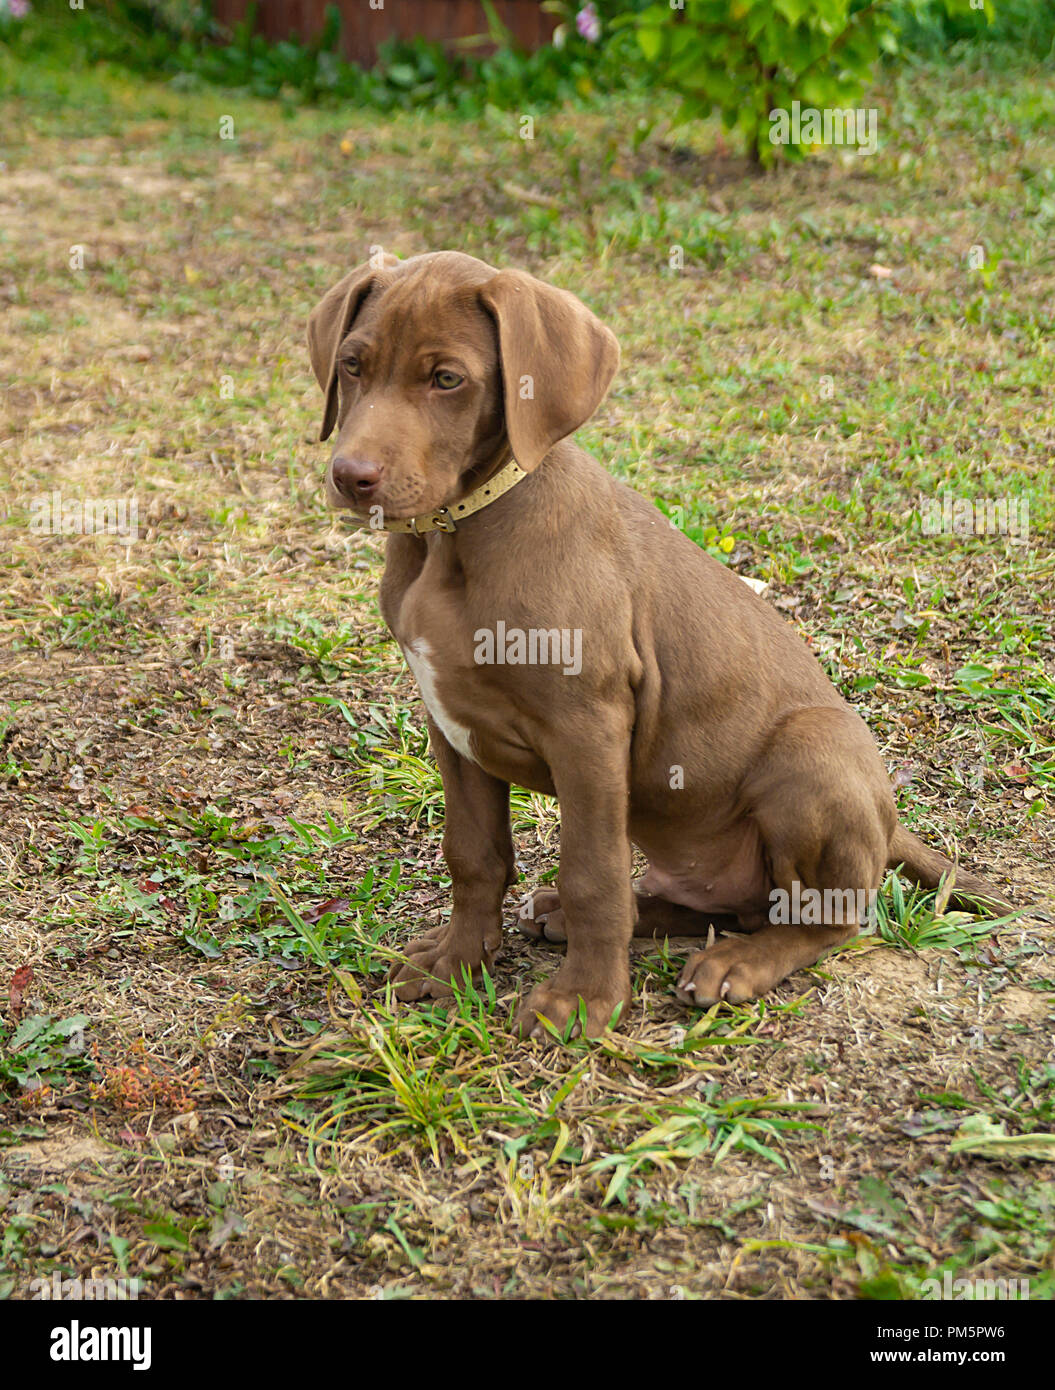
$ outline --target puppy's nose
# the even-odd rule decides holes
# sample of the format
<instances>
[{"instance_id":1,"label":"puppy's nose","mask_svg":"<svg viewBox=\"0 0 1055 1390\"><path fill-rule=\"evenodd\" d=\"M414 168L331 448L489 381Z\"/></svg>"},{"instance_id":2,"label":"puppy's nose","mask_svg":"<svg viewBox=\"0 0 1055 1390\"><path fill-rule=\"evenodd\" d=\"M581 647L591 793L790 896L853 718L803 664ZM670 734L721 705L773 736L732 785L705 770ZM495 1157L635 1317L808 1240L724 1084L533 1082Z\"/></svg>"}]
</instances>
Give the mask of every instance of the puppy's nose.
<instances>
[{"instance_id":1,"label":"puppy's nose","mask_svg":"<svg viewBox=\"0 0 1055 1390\"><path fill-rule=\"evenodd\" d=\"M334 485L338 491L350 501L356 502L368 499L374 494L380 482L383 472L383 465L360 458L338 456L332 461L331 472Z\"/></svg>"}]
</instances>

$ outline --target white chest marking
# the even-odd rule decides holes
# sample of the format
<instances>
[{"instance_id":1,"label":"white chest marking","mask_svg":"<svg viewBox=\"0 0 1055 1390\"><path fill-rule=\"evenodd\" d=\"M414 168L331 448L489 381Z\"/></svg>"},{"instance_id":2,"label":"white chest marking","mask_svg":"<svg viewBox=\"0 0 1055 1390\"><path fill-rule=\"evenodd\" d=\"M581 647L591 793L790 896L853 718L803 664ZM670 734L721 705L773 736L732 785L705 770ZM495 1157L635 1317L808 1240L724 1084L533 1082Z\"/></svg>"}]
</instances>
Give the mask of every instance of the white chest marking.
<instances>
[{"instance_id":1,"label":"white chest marking","mask_svg":"<svg viewBox=\"0 0 1055 1390\"><path fill-rule=\"evenodd\" d=\"M423 638L417 638L403 646L404 654L418 685L423 700L431 716L453 748L464 757L473 762L478 761L471 745L472 734L470 729L452 719L444 709L437 694L434 664L428 642Z\"/></svg>"}]
</instances>

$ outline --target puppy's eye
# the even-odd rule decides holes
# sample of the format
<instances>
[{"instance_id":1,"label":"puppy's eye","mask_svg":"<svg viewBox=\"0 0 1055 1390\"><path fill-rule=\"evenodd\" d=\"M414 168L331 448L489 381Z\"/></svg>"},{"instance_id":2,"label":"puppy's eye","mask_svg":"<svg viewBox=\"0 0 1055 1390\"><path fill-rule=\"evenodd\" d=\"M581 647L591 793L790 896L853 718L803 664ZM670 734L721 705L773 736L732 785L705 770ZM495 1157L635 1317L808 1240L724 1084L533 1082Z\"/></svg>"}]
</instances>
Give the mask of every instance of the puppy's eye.
<instances>
[{"instance_id":1,"label":"puppy's eye","mask_svg":"<svg viewBox=\"0 0 1055 1390\"><path fill-rule=\"evenodd\" d=\"M464 382L464 378L453 371L442 369L435 372L433 382L438 389L446 391L452 390Z\"/></svg>"},{"instance_id":2,"label":"puppy's eye","mask_svg":"<svg viewBox=\"0 0 1055 1390\"><path fill-rule=\"evenodd\" d=\"M349 375L358 378L360 375L360 366L358 358L353 356L344 359L344 366Z\"/></svg>"}]
</instances>

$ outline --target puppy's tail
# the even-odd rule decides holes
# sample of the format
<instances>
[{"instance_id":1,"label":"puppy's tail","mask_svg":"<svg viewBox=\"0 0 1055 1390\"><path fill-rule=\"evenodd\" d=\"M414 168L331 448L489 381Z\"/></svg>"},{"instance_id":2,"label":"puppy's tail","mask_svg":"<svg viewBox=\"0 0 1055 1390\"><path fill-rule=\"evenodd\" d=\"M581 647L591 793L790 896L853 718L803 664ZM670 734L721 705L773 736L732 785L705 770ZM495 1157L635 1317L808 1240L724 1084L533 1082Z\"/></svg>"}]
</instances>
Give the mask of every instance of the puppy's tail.
<instances>
[{"instance_id":1,"label":"puppy's tail","mask_svg":"<svg viewBox=\"0 0 1055 1390\"><path fill-rule=\"evenodd\" d=\"M1015 908L997 889L983 878L969 873L940 853L926 846L916 835L900 825L896 828L891 844L888 868L895 869L902 865L905 875L927 889L937 889L944 875L954 874L953 889L949 902L959 910L974 911L980 903L998 916L1013 912Z\"/></svg>"}]
</instances>

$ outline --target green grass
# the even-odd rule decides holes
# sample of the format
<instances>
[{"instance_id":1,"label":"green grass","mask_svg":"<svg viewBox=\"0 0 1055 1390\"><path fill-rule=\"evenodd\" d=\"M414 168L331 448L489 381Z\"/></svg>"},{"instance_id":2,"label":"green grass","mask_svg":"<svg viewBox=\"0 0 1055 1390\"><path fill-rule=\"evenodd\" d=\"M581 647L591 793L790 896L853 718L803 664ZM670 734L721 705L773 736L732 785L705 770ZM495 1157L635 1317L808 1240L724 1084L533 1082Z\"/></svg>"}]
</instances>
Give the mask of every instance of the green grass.
<instances>
[{"instance_id":1,"label":"green grass","mask_svg":"<svg viewBox=\"0 0 1055 1390\"><path fill-rule=\"evenodd\" d=\"M518 1082L510 1071L509 1017L499 1008L493 983L486 972L480 990L466 980L447 1006L428 1004L415 1010L397 1009L390 1003L361 1011L345 1032L326 1032L294 1054L289 1076L301 1096L325 1100L322 1110L303 1111L295 1106L291 1124L316 1144L348 1140L376 1145L393 1156L422 1148L439 1168L476 1151L483 1136L500 1128L505 1134L501 1150L522 1174L561 1163L571 1174L605 1179L603 1204L626 1201L629 1180L639 1172L707 1153L716 1165L733 1149L753 1152L780 1169L786 1166L779 1149L798 1130L818 1127L794 1115L817 1107L770 1098L722 1100L716 1083L700 1083L699 1094L667 1110L651 1100L584 1106L578 1090L609 1060L651 1078L677 1074L687 1059L734 1045L747 1046L761 1042L750 1034L751 1024L766 1013L765 1003L737 1010L713 1008L687 1029L675 1030L667 1047L641 1044L615 1033L592 1043L564 1039L570 1066L555 1091L548 1081ZM582 1145L573 1141L572 1125L588 1116L591 1129L609 1135L610 1150L591 1162L584 1162Z\"/></svg>"}]
</instances>

